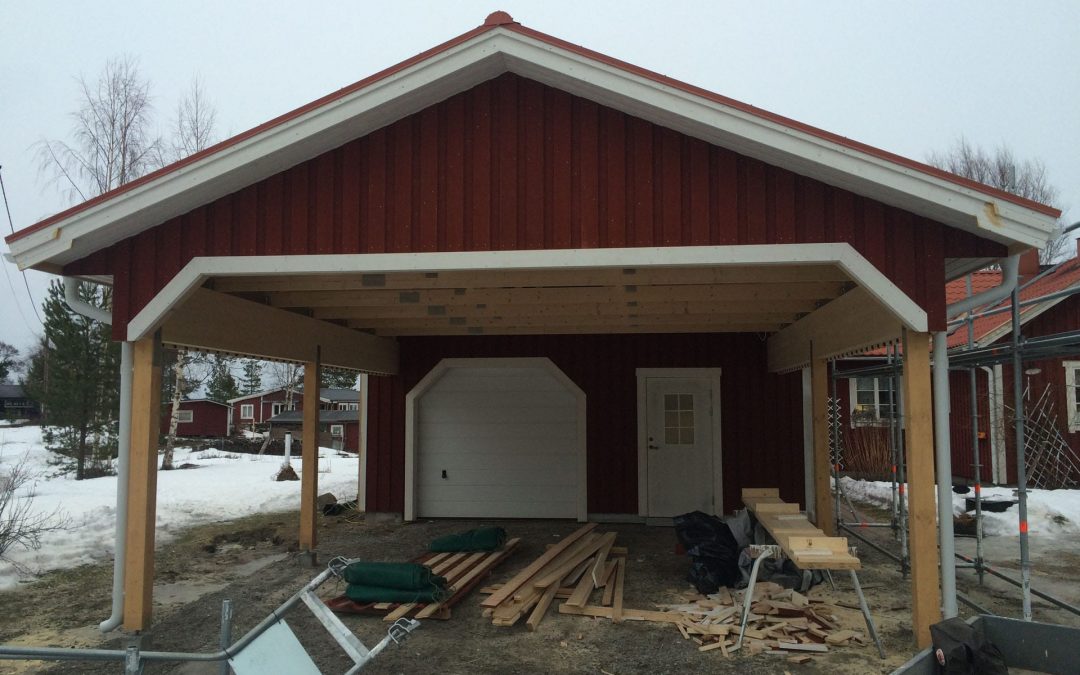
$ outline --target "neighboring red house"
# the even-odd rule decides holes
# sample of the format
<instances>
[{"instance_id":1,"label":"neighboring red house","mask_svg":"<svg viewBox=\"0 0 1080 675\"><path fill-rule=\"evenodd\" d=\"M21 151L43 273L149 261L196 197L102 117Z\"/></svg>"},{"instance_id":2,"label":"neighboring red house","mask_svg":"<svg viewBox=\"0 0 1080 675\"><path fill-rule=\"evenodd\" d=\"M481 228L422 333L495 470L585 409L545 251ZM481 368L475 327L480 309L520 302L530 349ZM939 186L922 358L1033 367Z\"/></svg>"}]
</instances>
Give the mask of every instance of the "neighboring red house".
<instances>
[{"instance_id":1,"label":"neighboring red house","mask_svg":"<svg viewBox=\"0 0 1080 675\"><path fill-rule=\"evenodd\" d=\"M1015 433L1012 425L1013 391L1012 363L976 368L976 393L981 482L1012 485L1016 479ZM1022 256L1019 276L1022 335L1027 339L1080 330L1080 294L1037 302L1040 297L1080 286L1080 256L1053 265L1039 266L1036 250ZM1048 390L1058 430L1079 457L1080 449L1080 349L1078 345L1076 356L1024 362L1024 388L1030 392L1025 404L1029 407ZM950 370L950 440L953 476L959 480L974 480L973 425L970 373L966 368ZM844 412L845 428L883 426L895 410L890 401L887 378L840 379L837 390ZM1010 343L1012 328L1010 299L974 310L973 347ZM1001 270L981 270L947 283L946 300L950 304L1001 284ZM950 354L959 354L968 348L968 322L953 324L948 341ZM869 366L874 361L847 361L845 367ZM869 351L866 356L883 356L884 350Z\"/></svg>"},{"instance_id":2,"label":"neighboring red house","mask_svg":"<svg viewBox=\"0 0 1080 675\"><path fill-rule=\"evenodd\" d=\"M223 438L229 436L231 432L232 416L232 407L228 404L206 399L187 399L180 402L177 435L181 437L214 437ZM168 434L171 417L171 406L166 405L162 414L161 423L161 433Z\"/></svg>"},{"instance_id":3,"label":"neighboring red house","mask_svg":"<svg viewBox=\"0 0 1080 675\"><path fill-rule=\"evenodd\" d=\"M238 397L227 401L232 409L232 418L237 429L250 428L270 422L271 418L289 411L299 411L303 409L303 389L298 389L293 392L291 406L289 405L287 393L284 388L277 388ZM324 410L359 410L359 392L353 389L337 388L321 388L320 393L320 408Z\"/></svg>"}]
</instances>

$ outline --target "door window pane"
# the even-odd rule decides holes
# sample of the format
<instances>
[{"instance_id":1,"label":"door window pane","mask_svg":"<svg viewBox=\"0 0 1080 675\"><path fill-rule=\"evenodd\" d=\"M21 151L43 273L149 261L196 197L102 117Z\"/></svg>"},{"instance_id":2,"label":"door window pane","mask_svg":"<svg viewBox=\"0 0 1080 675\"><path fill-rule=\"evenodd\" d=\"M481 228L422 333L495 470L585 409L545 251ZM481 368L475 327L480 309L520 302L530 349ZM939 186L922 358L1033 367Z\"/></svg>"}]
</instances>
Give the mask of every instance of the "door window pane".
<instances>
[{"instance_id":1,"label":"door window pane","mask_svg":"<svg viewBox=\"0 0 1080 675\"><path fill-rule=\"evenodd\" d=\"M664 429L665 445L694 445L694 435L695 418L694 411L694 394L664 394Z\"/></svg>"}]
</instances>

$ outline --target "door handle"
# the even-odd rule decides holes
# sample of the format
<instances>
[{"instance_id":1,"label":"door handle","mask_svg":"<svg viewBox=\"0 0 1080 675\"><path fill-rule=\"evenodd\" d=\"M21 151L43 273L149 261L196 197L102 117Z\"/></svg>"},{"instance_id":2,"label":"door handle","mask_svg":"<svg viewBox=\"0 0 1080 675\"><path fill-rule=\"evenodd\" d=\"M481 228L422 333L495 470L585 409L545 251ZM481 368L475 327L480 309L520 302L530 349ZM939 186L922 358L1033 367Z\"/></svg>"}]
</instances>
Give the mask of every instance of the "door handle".
<instances>
[{"instance_id":1,"label":"door handle","mask_svg":"<svg viewBox=\"0 0 1080 675\"><path fill-rule=\"evenodd\" d=\"M658 446L652 444L648 444L648 449L659 449Z\"/></svg>"}]
</instances>

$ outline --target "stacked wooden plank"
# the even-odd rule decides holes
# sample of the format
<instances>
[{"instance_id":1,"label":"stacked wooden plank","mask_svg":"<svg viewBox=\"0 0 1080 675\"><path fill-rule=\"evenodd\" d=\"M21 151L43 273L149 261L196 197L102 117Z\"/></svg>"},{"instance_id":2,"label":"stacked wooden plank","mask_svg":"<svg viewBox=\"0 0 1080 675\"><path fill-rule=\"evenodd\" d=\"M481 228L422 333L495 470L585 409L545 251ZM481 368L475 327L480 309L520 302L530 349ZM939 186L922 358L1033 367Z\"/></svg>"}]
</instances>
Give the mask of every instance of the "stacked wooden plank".
<instances>
[{"instance_id":1,"label":"stacked wooden plank","mask_svg":"<svg viewBox=\"0 0 1080 675\"><path fill-rule=\"evenodd\" d=\"M525 616L528 630L536 630L557 598L565 600L559 611L589 609L588 601L595 592L601 596L602 605L596 608L607 612L615 622L623 619L622 593L625 571L625 550L615 547L616 532L595 533L596 523L590 523L580 528L552 547L511 579L497 587L489 588L492 594L481 602L485 616L491 617L495 626L513 626Z\"/></svg>"},{"instance_id":2,"label":"stacked wooden plank","mask_svg":"<svg viewBox=\"0 0 1080 675\"><path fill-rule=\"evenodd\" d=\"M826 569L831 570L860 569L860 560L850 552L846 537L830 537L809 522L798 504L785 502L780 498L778 488L742 488L742 499L747 508L783 550L785 555L801 569Z\"/></svg>"},{"instance_id":3,"label":"stacked wooden plank","mask_svg":"<svg viewBox=\"0 0 1080 675\"><path fill-rule=\"evenodd\" d=\"M450 619L452 608L479 585L487 575L509 555L520 542L520 538L511 538L500 549L492 552L454 552L423 555L411 561L429 566L435 574L446 578L449 596L440 603L356 603L344 595L329 600L326 604L335 612L353 614L382 614L385 621L391 622L407 616L418 619Z\"/></svg>"}]
</instances>

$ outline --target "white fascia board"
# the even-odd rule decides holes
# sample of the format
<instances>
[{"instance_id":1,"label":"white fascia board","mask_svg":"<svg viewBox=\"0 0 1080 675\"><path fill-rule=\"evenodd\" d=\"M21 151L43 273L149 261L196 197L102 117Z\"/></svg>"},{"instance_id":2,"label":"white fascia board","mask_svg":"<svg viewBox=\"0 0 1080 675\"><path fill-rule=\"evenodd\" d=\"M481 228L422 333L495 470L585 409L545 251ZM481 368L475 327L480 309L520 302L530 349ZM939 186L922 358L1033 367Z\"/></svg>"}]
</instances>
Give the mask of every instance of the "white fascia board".
<instances>
[{"instance_id":1,"label":"white fascia board","mask_svg":"<svg viewBox=\"0 0 1080 675\"><path fill-rule=\"evenodd\" d=\"M716 102L596 60L556 48L518 33L500 35L500 45L510 71L732 150L973 233L1007 244L1018 243L1029 246L1042 246L1057 223L1053 217L929 174L751 113Z\"/></svg>"},{"instance_id":2,"label":"white fascia board","mask_svg":"<svg viewBox=\"0 0 1080 675\"><path fill-rule=\"evenodd\" d=\"M337 147L508 70L726 148L1006 244L1042 246L1055 225L1053 218L946 180L694 94L499 27L279 125L13 242L9 247L22 270L44 262L64 264Z\"/></svg>"},{"instance_id":3,"label":"white fascia board","mask_svg":"<svg viewBox=\"0 0 1080 675\"><path fill-rule=\"evenodd\" d=\"M403 272L437 272L483 270L555 270L635 267L639 268L741 266L778 266L814 264L837 265L857 284L866 288L877 300L891 309L910 330L927 331L927 313L848 243L820 243L728 246L659 247L424 253L198 257L189 262L128 324L128 340L138 339L155 331L169 312L210 278L218 276L278 276L332 274L387 274Z\"/></svg>"}]
</instances>

